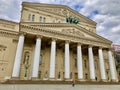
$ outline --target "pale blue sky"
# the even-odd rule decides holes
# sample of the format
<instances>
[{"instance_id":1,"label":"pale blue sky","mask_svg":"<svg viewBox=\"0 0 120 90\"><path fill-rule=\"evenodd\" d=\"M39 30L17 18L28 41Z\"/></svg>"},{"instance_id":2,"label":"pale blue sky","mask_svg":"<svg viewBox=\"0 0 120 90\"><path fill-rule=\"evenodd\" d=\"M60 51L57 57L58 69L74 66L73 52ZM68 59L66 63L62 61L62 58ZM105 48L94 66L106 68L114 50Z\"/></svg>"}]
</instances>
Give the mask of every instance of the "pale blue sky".
<instances>
[{"instance_id":1,"label":"pale blue sky","mask_svg":"<svg viewBox=\"0 0 120 90\"><path fill-rule=\"evenodd\" d=\"M20 21L21 9L21 4L23 1L28 2L42 3L53 4L57 4L66 5L80 13L91 19L96 22L97 22L97 34L98 34L110 40L115 44L120 44L120 0L0 0L0 19L4 19L13 21L18 22Z\"/></svg>"}]
</instances>

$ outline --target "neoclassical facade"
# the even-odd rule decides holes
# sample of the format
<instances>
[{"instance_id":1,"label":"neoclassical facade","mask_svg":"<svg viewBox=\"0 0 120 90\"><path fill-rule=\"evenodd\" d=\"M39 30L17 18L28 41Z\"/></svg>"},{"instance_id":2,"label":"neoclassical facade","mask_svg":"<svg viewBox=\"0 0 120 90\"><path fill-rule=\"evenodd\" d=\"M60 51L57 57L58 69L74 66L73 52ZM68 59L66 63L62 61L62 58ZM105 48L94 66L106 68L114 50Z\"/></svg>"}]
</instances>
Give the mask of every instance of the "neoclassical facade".
<instances>
[{"instance_id":1,"label":"neoclassical facade","mask_svg":"<svg viewBox=\"0 0 120 90\"><path fill-rule=\"evenodd\" d=\"M115 63L114 57L111 46L112 42L96 34L96 23L70 8L66 6L62 5L43 4L23 2L22 5L21 18L20 23L4 20L0 19L0 81L8 80L41 80L68 81L72 80L81 81L102 81L109 82L113 81L117 82L118 80ZM75 22L78 20L77 24ZM70 20L65 20L68 19Z\"/></svg>"}]
</instances>

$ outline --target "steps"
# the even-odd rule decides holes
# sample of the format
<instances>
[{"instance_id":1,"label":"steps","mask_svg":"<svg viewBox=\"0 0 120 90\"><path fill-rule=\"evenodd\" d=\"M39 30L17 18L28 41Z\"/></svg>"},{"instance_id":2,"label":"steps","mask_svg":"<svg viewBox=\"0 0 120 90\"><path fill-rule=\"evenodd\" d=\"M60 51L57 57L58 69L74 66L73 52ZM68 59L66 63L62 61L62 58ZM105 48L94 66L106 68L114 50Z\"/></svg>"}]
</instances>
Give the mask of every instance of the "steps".
<instances>
[{"instance_id":1,"label":"steps","mask_svg":"<svg viewBox=\"0 0 120 90\"><path fill-rule=\"evenodd\" d=\"M70 84L73 82L71 81L57 81L43 80L7 80L7 81L0 83L3 84ZM90 81L76 81L75 84L76 84L80 85L78 84L83 85L120 85L120 82L101 82L103 81L96 82L92 81L94 82Z\"/></svg>"},{"instance_id":2,"label":"steps","mask_svg":"<svg viewBox=\"0 0 120 90\"><path fill-rule=\"evenodd\" d=\"M73 87L72 88L72 84L0 84L0 90L120 90L120 85L83 85L77 84Z\"/></svg>"}]
</instances>

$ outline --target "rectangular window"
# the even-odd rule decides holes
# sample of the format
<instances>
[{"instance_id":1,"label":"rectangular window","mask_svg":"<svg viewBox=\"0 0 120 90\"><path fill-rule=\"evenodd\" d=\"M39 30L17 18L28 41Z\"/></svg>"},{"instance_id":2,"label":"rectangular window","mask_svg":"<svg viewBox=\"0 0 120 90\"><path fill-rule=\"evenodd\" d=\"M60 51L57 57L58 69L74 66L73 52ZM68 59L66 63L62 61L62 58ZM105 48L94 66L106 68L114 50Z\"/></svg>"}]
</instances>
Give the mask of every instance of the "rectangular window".
<instances>
[{"instance_id":1,"label":"rectangular window","mask_svg":"<svg viewBox=\"0 0 120 90\"><path fill-rule=\"evenodd\" d=\"M34 21L35 17L35 15L32 15L32 21Z\"/></svg>"},{"instance_id":2,"label":"rectangular window","mask_svg":"<svg viewBox=\"0 0 120 90\"><path fill-rule=\"evenodd\" d=\"M39 22L42 22L42 17L40 15Z\"/></svg>"},{"instance_id":3,"label":"rectangular window","mask_svg":"<svg viewBox=\"0 0 120 90\"><path fill-rule=\"evenodd\" d=\"M44 16L43 21L45 24L46 19Z\"/></svg>"},{"instance_id":4,"label":"rectangular window","mask_svg":"<svg viewBox=\"0 0 120 90\"><path fill-rule=\"evenodd\" d=\"M28 21L32 20L31 19L31 14L29 14L28 17Z\"/></svg>"}]
</instances>

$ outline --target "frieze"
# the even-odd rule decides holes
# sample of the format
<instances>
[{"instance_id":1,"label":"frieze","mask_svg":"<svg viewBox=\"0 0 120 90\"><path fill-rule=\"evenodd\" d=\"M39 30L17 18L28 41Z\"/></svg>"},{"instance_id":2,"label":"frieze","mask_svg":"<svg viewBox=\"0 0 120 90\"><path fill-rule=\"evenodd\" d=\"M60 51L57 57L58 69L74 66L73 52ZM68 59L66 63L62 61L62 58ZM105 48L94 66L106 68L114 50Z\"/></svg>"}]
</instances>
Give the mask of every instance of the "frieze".
<instances>
[{"instance_id":1,"label":"frieze","mask_svg":"<svg viewBox=\"0 0 120 90\"><path fill-rule=\"evenodd\" d=\"M19 32L10 32L4 31L0 31L0 36L4 37L17 38L19 36Z\"/></svg>"},{"instance_id":2,"label":"frieze","mask_svg":"<svg viewBox=\"0 0 120 90\"><path fill-rule=\"evenodd\" d=\"M49 31L52 31L55 32L56 30L54 30L54 28L51 27L67 27L68 28L71 29L71 30L66 29L66 31L64 32L65 35L67 35L67 33L65 33L66 31L72 31L72 30L74 28L74 29L81 30L77 32L77 34L75 35L75 34L71 34L72 36L76 36L82 38L80 35L78 36L78 32L79 34L83 34L80 32L82 30L83 32L85 32L86 34L90 35L96 38L99 38L95 40L95 39L93 39L91 38L92 41L95 41L99 43L100 42L101 45L101 42L104 42L105 44L109 44L110 45L113 42L109 41L94 33L91 32L89 32L83 28L79 26L76 25L73 25L73 24L28 24L28 23L23 23L23 25L26 25L26 28L27 26L29 27L31 25L31 27L42 28L42 29L46 29L46 28L43 27L49 27L49 28L47 28L47 30L50 29ZM63 32L60 32L60 33L63 33ZM86 37L83 37L86 38ZM69 35L69 33L68 34ZM29 26L28 26L29 25ZM37 27L36 26L37 26ZM61 29L62 30L62 29ZM53 30L54 30L54 31ZM75 30L76 31L76 30ZM98 40L99 39L99 40Z\"/></svg>"},{"instance_id":3,"label":"frieze","mask_svg":"<svg viewBox=\"0 0 120 90\"><path fill-rule=\"evenodd\" d=\"M38 10L42 10L46 11L60 15L63 15L61 14L62 10L61 8L50 8L40 7L36 7L34 8Z\"/></svg>"},{"instance_id":4,"label":"frieze","mask_svg":"<svg viewBox=\"0 0 120 90\"><path fill-rule=\"evenodd\" d=\"M100 41L97 41L83 37L82 35L82 38L79 34L79 36L76 36L72 34L66 34L68 33L72 33L70 32L65 33L63 32L53 31L45 29L40 29L34 28L30 29L30 27L28 30L27 26L22 25L21 28L21 32L31 33L35 35L40 35L44 37L53 38L59 39L62 40L66 40L64 41L69 40L70 42L79 43L86 44L91 45L91 44L95 46L96 46L100 47L98 46L107 47L105 48L110 47L110 44L105 43L101 43L100 45ZM73 31L74 33L74 30Z\"/></svg>"},{"instance_id":5,"label":"frieze","mask_svg":"<svg viewBox=\"0 0 120 90\"><path fill-rule=\"evenodd\" d=\"M62 9L62 15L68 16L68 10L64 9Z\"/></svg>"},{"instance_id":6,"label":"frieze","mask_svg":"<svg viewBox=\"0 0 120 90\"><path fill-rule=\"evenodd\" d=\"M59 15L63 16L67 16L78 17L78 16L74 14L74 13L70 11L65 8L66 9L60 8L51 8L39 7L34 7L35 9L40 10L41 10L53 13Z\"/></svg>"},{"instance_id":7,"label":"frieze","mask_svg":"<svg viewBox=\"0 0 120 90\"><path fill-rule=\"evenodd\" d=\"M81 32L74 30L76 29L62 29L62 32L69 34L72 34L76 36L84 36L84 35L80 33Z\"/></svg>"},{"instance_id":8,"label":"frieze","mask_svg":"<svg viewBox=\"0 0 120 90\"><path fill-rule=\"evenodd\" d=\"M0 22L0 26L3 27L13 29L15 28L15 25L10 24L6 23Z\"/></svg>"}]
</instances>

